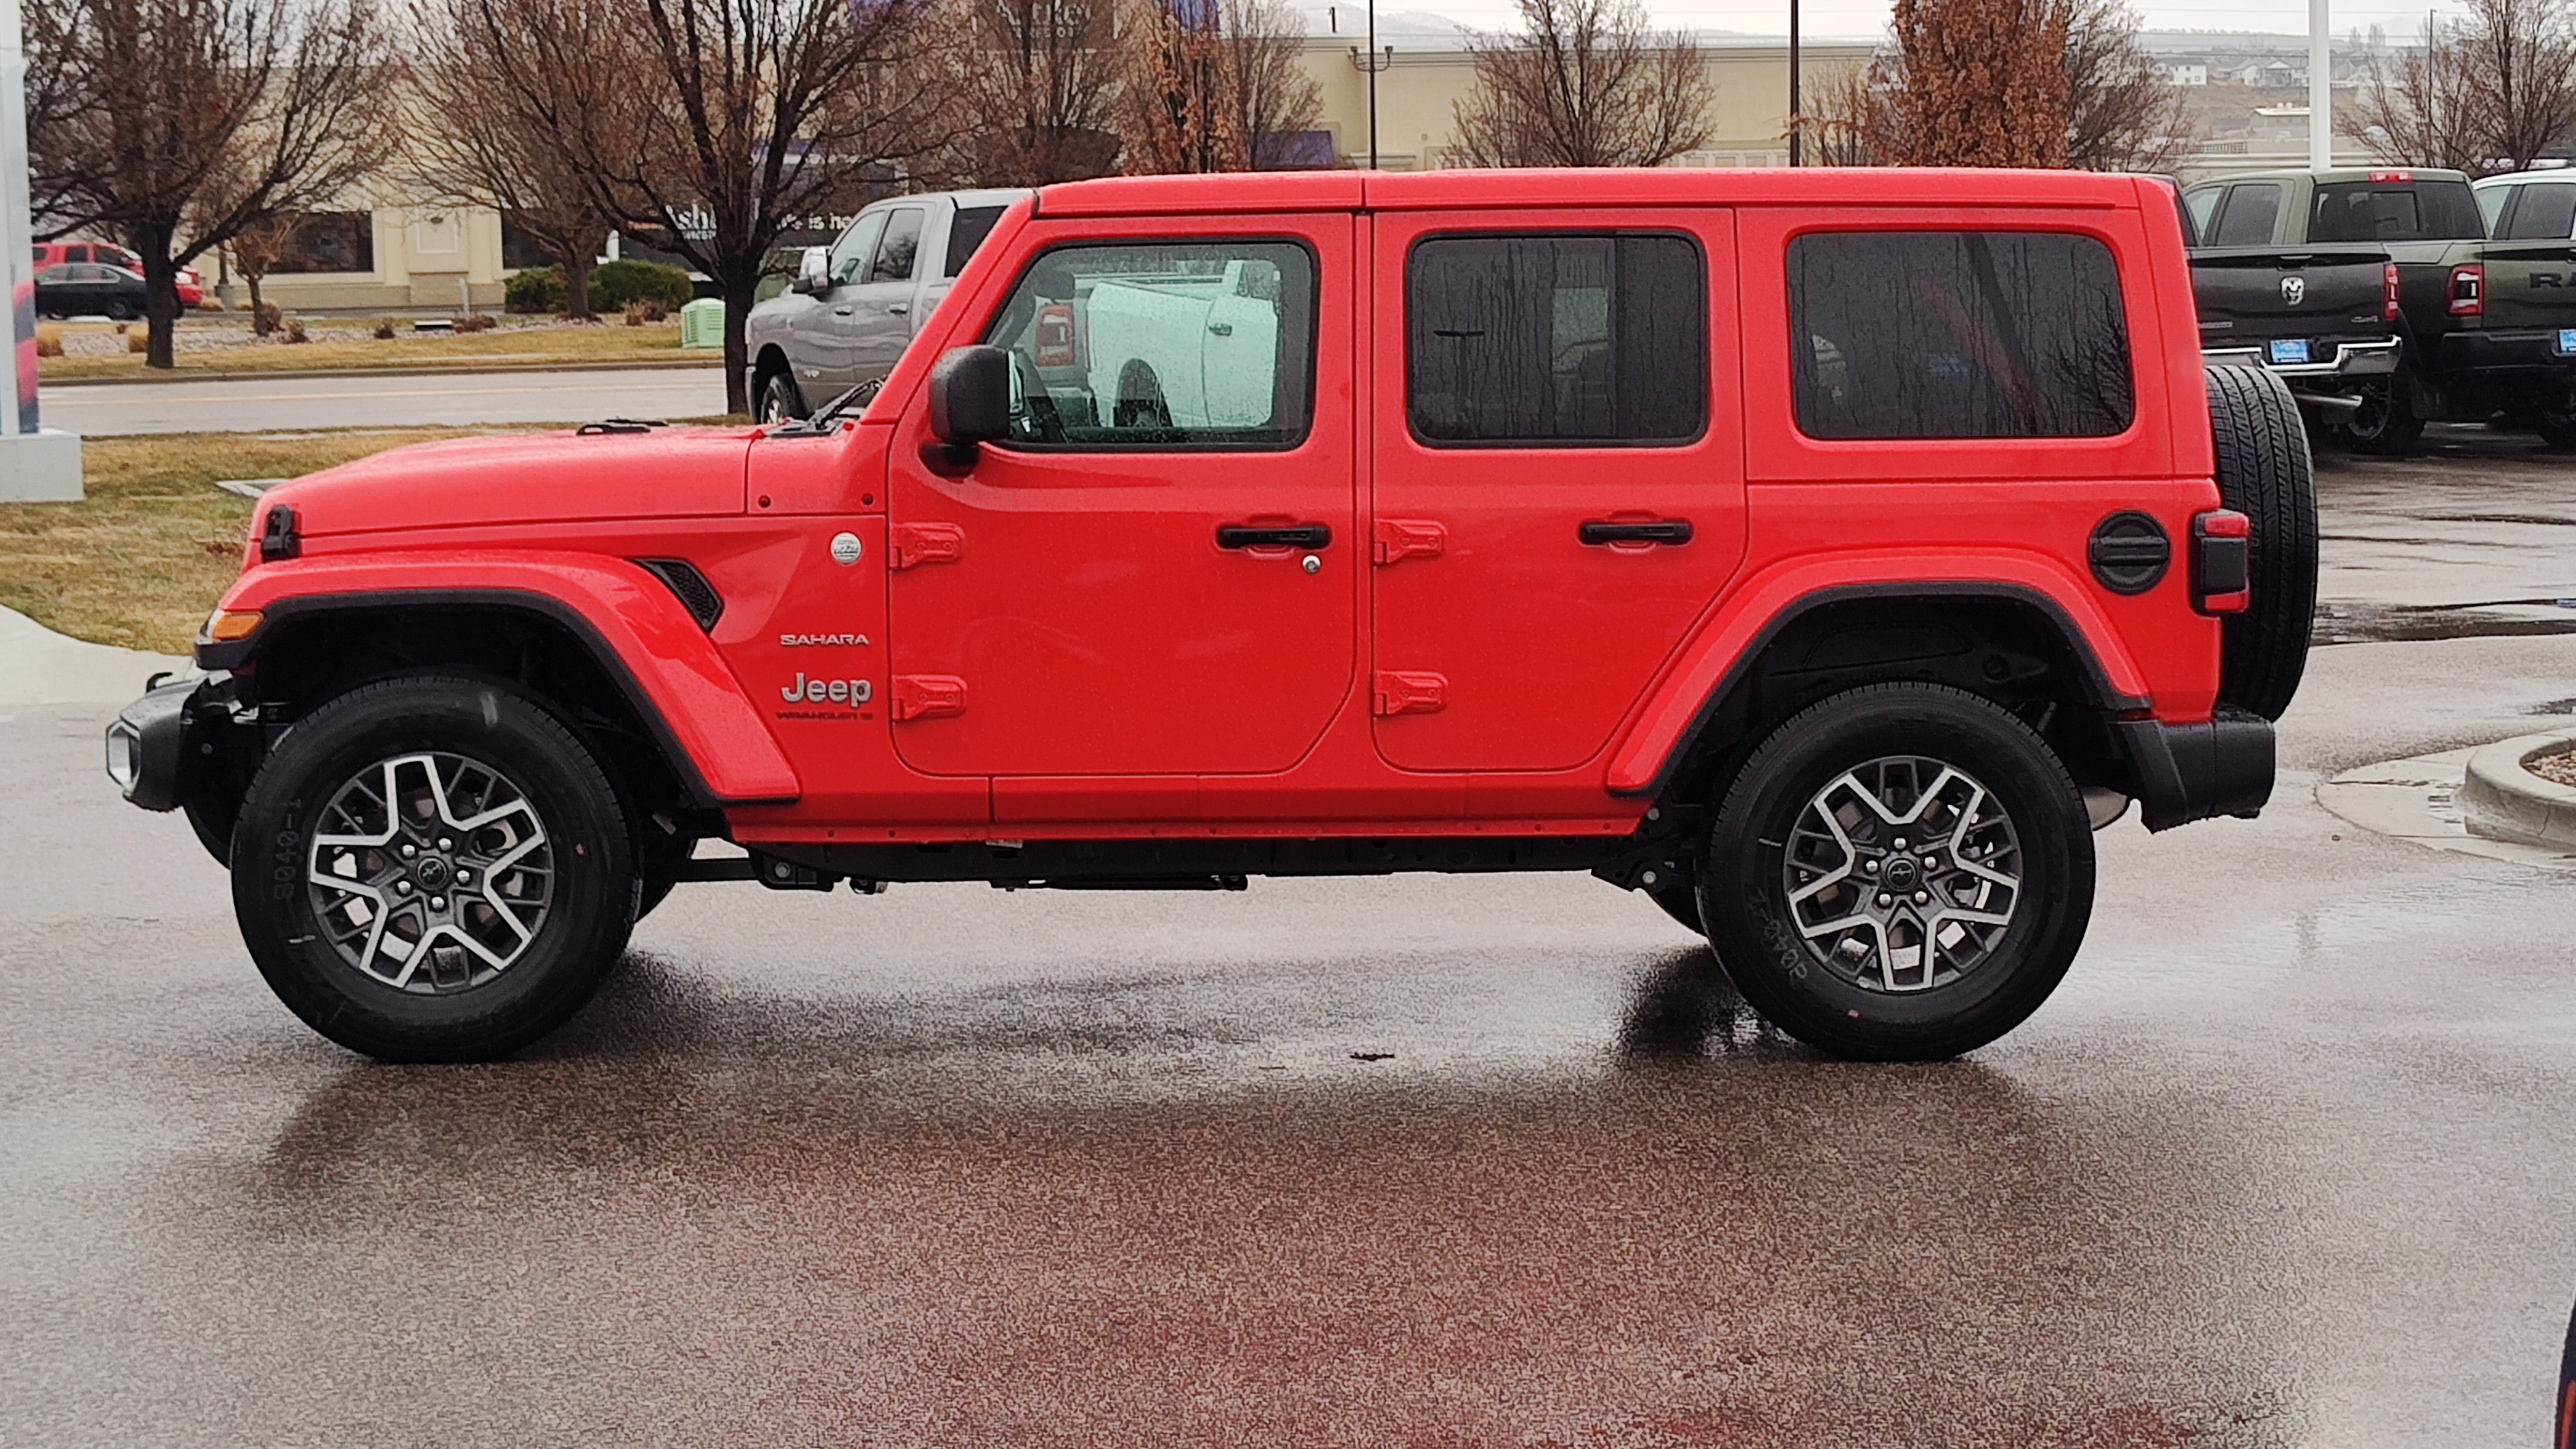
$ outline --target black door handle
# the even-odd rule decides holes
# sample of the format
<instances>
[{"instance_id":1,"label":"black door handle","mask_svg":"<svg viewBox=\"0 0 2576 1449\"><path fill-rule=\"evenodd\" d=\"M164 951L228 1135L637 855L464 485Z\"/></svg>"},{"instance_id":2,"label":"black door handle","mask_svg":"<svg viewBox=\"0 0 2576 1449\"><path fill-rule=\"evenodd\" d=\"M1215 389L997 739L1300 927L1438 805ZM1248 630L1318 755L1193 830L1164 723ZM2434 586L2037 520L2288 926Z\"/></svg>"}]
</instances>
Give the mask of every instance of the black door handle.
<instances>
[{"instance_id":1,"label":"black door handle","mask_svg":"<svg viewBox=\"0 0 2576 1449\"><path fill-rule=\"evenodd\" d=\"M1216 532L1216 544L1224 550L1267 547L1321 549L1329 546L1331 535L1330 527L1319 522L1279 526L1260 526L1244 524L1220 525Z\"/></svg>"},{"instance_id":2,"label":"black door handle","mask_svg":"<svg viewBox=\"0 0 2576 1449\"><path fill-rule=\"evenodd\" d=\"M1579 541L1586 545L1609 545L1623 543L1643 543L1678 546L1689 543L1693 536L1693 527L1688 520L1665 520L1650 522L1620 522L1594 520L1581 523L1578 530Z\"/></svg>"}]
</instances>

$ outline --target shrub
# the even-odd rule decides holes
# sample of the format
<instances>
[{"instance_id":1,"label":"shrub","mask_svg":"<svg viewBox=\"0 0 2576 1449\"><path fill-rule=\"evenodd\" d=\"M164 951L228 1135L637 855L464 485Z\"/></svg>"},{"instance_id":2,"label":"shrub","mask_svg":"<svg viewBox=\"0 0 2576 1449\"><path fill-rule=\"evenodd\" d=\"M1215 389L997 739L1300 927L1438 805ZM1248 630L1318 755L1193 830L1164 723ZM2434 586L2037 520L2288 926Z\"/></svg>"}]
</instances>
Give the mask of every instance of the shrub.
<instances>
[{"instance_id":1,"label":"shrub","mask_svg":"<svg viewBox=\"0 0 2576 1449\"><path fill-rule=\"evenodd\" d=\"M254 317L254 330L260 335L269 335L279 328L283 320L279 306L274 302L263 301L258 304Z\"/></svg>"},{"instance_id":2,"label":"shrub","mask_svg":"<svg viewBox=\"0 0 2576 1449\"><path fill-rule=\"evenodd\" d=\"M64 355L62 327L55 324L40 324L37 329L37 352L39 357L60 357Z\"/></svg>"},{"instance_id":3,"label":"shrub","mask_svg":"<svg viewBox=\"0 0 2576 1449\"><path fill-rule=\"evenodd\" d=\"M378 340L391 340L395 338L396 332L395 324L389 319L380 319L372 330L372 336Z\"/></svg>"},{"instance_id":4,"label":"shrub","mask_svg":"<svg viewBox=\"0 0 2576 1449\"><path fill-rule=\"evenodd\" d=\"M665 309L664 315L694 299L694 287L685 271L677 267L656 263L622 260L599 265L590 276L590 301L596 310L624 309L630 302L656 301Z\"/></svg>"},{"instance_id":5,"label":"shrub","mask_svg":"<svg viewBox=\"0 0 2576 1449\"><path fill-rule=\"evenodd\" d=\"M523 269L504 281L504 306L512 313L544 314L563 311L569 307L568 290L562 270L558 265Z\"/></svg>"},{"instance_id":6,"label":"shrub","mask_svg":"<svg viewBox=\"0 0 2576 1449\"><path fill-rule=\"evenodd\" d=\"M284 341L288 344L302 344L311 341L301 319L287 319L284 324Z\"/></svg>"},{"instance_id":7,"label":"shrub","mask_svg":"<svg viewBox=\"0 0 2576 1449\"><path fill-rule=\"evenodd\" d=\"M499 325L497 316L486 313L473 313L453 319L453 330L458 333L472 333L493 330Z\"/></svg>"},{"instance_id":8,"label":"shrub","mask_svg":"<svg viewBox=\"0 0 2576 1449\"><path fill-rule=\"evenodd\" d=\"M149 328L133 329L120 326L119 331L125 338L129 354L141 354L149 351Z\"/></svg>"}]
</instances>

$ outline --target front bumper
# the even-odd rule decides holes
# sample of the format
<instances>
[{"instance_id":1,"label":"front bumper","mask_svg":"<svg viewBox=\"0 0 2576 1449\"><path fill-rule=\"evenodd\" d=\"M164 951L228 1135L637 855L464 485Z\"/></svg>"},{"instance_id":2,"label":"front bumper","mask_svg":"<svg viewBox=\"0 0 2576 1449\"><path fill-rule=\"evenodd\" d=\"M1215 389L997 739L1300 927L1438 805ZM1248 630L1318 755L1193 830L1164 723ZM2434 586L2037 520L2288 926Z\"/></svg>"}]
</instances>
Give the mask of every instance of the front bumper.
<instances>
[{"instance_id":1,"label":"front bumper","mask_svg":"<svg viewBox=\"0 0 2576 1449\"><path fill-rule=\"evenodd\" d=\"M2271 795L2275 777L2274 729L2270 720L2222 706L2209 722L2170 725L2153 719L2116 721L2115 730L2129 758L2140 800L2142 821L2151 832L2220 815L2253 818Z\"/></svg>"},{"instance_id":2,"label":"front bumper","mask_svg":"<svg viewBox=\"0 0 2576 1449\"><path fill-rule=\"evenodd\" d=\"M155 687L126 708L105 732L106 771L127 801L143 809L165 812L180 806L183 796L190 708L206 681L195 679Z\"/></svg>"}]
</instances>

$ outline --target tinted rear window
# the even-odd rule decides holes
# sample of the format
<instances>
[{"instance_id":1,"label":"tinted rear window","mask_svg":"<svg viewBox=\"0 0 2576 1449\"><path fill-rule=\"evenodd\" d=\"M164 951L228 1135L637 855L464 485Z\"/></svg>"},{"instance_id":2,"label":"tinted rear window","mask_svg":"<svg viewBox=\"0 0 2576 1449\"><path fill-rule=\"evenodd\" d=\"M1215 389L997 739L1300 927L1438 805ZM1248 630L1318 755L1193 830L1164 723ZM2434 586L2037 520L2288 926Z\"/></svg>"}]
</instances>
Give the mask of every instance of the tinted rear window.
<instances>
[{"instance_id":1,"label":"tinted rear window","mask_svg":"<svg viewBox=\"0 0 2576 1449\"><path fill-rule=\"evenodd\" d=\"M1431 442L1500 444L1677 443L1697 438L1705 427L1708 404L1707 281L1698 245L1681 235L1599 233L1434 238L1414 247L1406 271L1409 416L1416 436Z\"/></svg>"},{"instance_id":2,"label":"tinted rear window","mask_svg":"<svg viewBox=\"0 0 2576 1449\"><path fill-rule=\"evenodd\" d=\"M2531 183L2521 187L2498 235L2502 239L2566 240L2576 235L2576 183Z\"/></svg>"},{"instance_id":3,"label":"tinted rear window","mask_svg":"<svg viewBox=\"0 0 2576 1449\"><path fill-rule=\"evenodd\" d=\"M943 275L950 278L959 276L988 237L1006 208L998 206L958 208L950 227Z\"/></svg>"},{"instance_id":4,"label":"tinted rear window","mask_svg":"<svg viewBox=\"0 0 2576 1449\"><path fill-rule=\"evenodd\" d=\"M2320 242L2414 241L2480 239L2486 234L2470 187L2462 181L2420 180L2409 182L2369 182L2324 184L2317 188L2309 240Z\"/></svg>"},{"instance_id":5,"label":"tinted rear window","mask_svg":"<svg viewBox=\"0 0 2576 1449\"><path fill-rule=\"evenodd\" d=\"M2272 240L2284 189L2276 184L2245 184L2232 187L2218 221L2213 244L2223 246L2263 246Z\"/></svg>"},{"instance_id":6,"label":"tinted rear window","mask_svg":"<svg viewBox=\"0 0 2576 1449\"><path fill-rule=\"evenodd\" d=\"M1801 432L1820 439L1992 438L2110 436L2126 430L2134 410L2123 302L2114 258L2101 241L2058 232L1924 232L1809 233L1792 241L1788 254L1793 406Z\"/></svg>"}]
</instances>

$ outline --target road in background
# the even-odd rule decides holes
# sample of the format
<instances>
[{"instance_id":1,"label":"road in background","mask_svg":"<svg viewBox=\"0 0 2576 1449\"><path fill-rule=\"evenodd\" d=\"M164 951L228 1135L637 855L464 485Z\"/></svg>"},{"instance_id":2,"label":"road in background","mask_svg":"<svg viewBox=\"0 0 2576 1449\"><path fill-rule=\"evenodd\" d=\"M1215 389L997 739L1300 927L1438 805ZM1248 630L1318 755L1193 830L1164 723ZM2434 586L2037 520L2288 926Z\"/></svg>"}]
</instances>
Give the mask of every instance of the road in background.
<instances>
[{"instance_id":1,"label":"road in background","mask_svg":"<svg viewBox=\"0 0 2576 1449\"><path fill-rule=\"evenodd\" d=\"M104 384L55 384L42 390L42 417L47 424L88 436L211 431L282 431L320 428L573 422L616 416L647 418L703 417L724 411L723 368L710 367L607 370L517 371L430 375L375 373L331 377Z\"/></svg>"}]
</instances>

